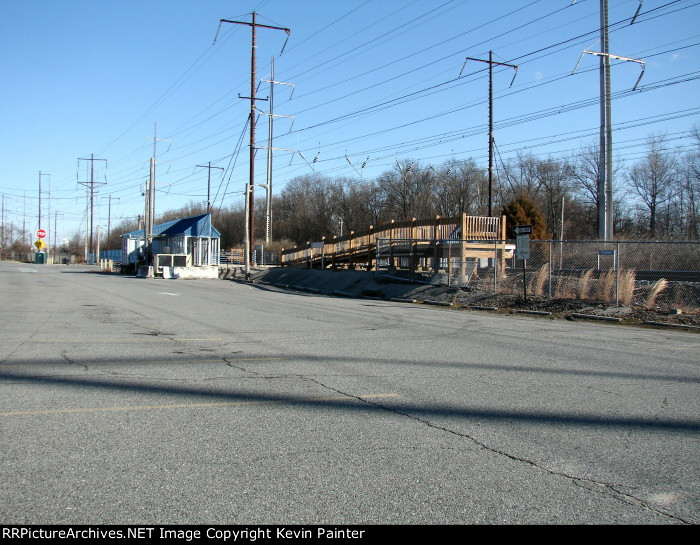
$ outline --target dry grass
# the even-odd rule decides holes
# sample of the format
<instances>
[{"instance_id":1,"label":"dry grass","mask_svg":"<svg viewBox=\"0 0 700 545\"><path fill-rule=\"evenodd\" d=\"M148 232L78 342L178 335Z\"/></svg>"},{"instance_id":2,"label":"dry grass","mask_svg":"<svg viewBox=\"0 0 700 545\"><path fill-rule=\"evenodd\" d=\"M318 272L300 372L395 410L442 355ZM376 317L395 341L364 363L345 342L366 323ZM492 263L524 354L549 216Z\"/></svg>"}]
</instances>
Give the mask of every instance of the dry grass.
<instances>
[{"instance_id":1,"label":"dry grass","mask_svg":"<svg viewBox=\"0 0 700 545\"><path fill-rule=\"evenodd\" d=\"M556 298L592 299L609 303L615 303L616 299L616 274L614 270L606 271L597 279L593 278L595 270L589 270L579 277L557 277L553 280L554 284L553 295ZM620 271L618 291L620 305L631 305L635 287L635 270L630 270Z\"/></svg>"},{"instance_id":2,"label":"dry grass","mask_svg":"<svg viewBox=\"0 0 700 545\"><path fill-rule=\"evenodd\" d=\"M636 275L634 270L624 270L620 272L619 279L619 286L618 290L619 294L619 303L624 306L632 305L634 294Z\"/></svg>"},{"instance_id":3,"label":"dry grass","mask_svg":"<svg viewBox=\"0 0 700 545\"><path fill-rule=\"evenodd\" d=\"M573 298L576 292L576 285L577 279L570 277L565 276L561 277L557 277L556 282L556 287L554 291L555 297L560 299Z\"/></svg>"},{"instance_id":4,"label":"dry grass","mask_svg":"<svg viewBox=\"0 0 700 545\"><path fill-rule=\"evenodd\" d=\"M650 293L646 300L645 305L646 307L650 307L654 306L657 297L663 290L667 288L669 282L665 279L661 278L656 282L652 288Z\"/></svg>"},{"instance_id":5,"label":"dry grass","mask_svg":"<svg viewBox=\"0 0 700 545\"><path fill-rule=\"evenodd\" d=\"M615 290L616 274L614 270L609 270L601 275L596 284L593 296L596 300L611 302L615 302Z\"/></svg>"},{"instance_id":6,"label":"dry grass","mask_svg":"<svg viewBox=\"0 0 700 545\"><path fill-rule=\"evenodd\" d=\"M549 264L545 263L531 279L529 283L528 291L533 295L544 295L544 286L548 278L549 274Z\"/></svg>"},{"instance_id":7,"label":"dry grass","mask_svg":"<svg viewBox=\"0 0 700 545\"><path fill-rule=\"evenodd\" d=\"M591 280L593 275L594 270L587 270L579 279L576 288L576 299L587 299L590 289Z\"/></svg>"}]
</instances>

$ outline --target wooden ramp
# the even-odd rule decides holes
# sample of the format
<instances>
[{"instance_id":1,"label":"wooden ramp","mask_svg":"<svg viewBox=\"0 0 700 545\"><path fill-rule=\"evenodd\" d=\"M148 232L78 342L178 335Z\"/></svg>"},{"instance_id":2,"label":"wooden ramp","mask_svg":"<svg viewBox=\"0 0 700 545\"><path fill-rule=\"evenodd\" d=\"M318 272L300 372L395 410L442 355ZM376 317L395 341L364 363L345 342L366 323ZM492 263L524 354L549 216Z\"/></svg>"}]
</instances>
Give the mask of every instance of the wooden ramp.
<instances>
[{"instance_id":1,"label":"wooden ramp","mask_svg":"<svg viewBox=\"0 0 700 545\"><path fill-rule=\"evenodd\" d=\"M401 222L394 221L379 227L370 226L365 232L357 233L353 232L343 237L325 237L319 242L309 242L303 248L282 249L280 266L316 268L363 268L369 270L376 268L378 258L383 266L412 271L427 268L437 271L457 265L466 273L469 261L482 258L500 260L501 270L505 270L504 262L511 252L506 244L505 217L463 216L456 218L437 218L429 220L412 220Z\"/></svg>"}]
</instances>

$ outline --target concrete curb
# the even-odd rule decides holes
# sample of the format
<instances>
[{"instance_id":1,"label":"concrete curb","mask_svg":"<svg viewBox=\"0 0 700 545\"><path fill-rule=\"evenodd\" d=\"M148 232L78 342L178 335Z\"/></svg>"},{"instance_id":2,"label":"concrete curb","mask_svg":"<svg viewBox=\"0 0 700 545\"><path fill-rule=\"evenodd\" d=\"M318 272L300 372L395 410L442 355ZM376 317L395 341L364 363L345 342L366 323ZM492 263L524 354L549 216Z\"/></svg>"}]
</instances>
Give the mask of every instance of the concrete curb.
<instances>
[{"instance_id":1,"label":"concrete curb","mask_svg":"<svg viewBox=\"0 0 700 545\"><path fill-rule=\"evenodd\" d=\"M437 306L449 307L453 306L452 303L443 302L437 301L431 301L427 300L420 303L428 305Z\"/></svg>"},{"instance_id":2,"label":"concrete curb","mask_svg":"<svg viewBox=\"0 0 700 545\"><path fill-rule=\"evenodd\" d=\"M700 327L696 326L681 324L676 324L661 322L645 321L641 323L644 325L661 327L665 327L685 329L689 329L693 330L700 331Z\"/></svg>"},{"instance_id":3,"label":"concrete curb","mask_svg":"<svg viewBox=\"0 0 700 545\"><path fill-rule=\"evenodd\" d=\"M603 321L616 322L620 322L622 318L604 316L592 315L580 314L576 313L572 313L570 316L574 318L583 319L596 320Z\"/></svg>"},{"instance_id":4,"label":"concrete curb","mask_svg":"<svg viewBox=\"0 0 700 545\"><path fill-rule=\"evenodd\" d=\"M542 316L551 316L552 312L543 311L525 310L516 310L515 312L517 313L524 314Z\"/></svg>"}]
</instances>

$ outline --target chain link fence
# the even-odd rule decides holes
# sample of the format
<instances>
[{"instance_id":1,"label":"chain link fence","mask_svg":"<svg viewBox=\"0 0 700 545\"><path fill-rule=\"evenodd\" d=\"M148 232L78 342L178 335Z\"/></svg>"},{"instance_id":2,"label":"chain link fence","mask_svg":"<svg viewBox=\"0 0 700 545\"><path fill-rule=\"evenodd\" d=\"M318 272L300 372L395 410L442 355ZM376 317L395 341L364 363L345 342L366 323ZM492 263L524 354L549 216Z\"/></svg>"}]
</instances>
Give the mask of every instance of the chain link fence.
<instances>
[{"instance_id":1,"label":"chain link fence","mask_svg":"<svg viewBox=\"0 0 700 545\"><path fill-rule=\"evenodd\" d=\"M700 310L700 242L671 242L529 241L529 259L523 260L516 258L516 245L513 241L419 240L378 239L375 270L381 275L430 284L465 288L486 293L537 296L553 299L584 299L619 306L637 305L660 308L675 308L691 311Z\"/></svg>"}]
</instances>

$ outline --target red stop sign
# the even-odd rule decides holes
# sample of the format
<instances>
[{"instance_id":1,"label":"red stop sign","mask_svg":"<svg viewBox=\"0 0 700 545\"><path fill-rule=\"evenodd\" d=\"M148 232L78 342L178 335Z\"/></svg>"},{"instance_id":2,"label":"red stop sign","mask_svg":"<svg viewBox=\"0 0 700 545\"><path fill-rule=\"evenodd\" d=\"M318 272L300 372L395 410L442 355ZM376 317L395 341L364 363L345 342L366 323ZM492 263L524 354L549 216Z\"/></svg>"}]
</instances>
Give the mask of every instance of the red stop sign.
<instances>
[{"instance_id":1,"label":"red stop sign","mask_svg":"<svg viewBox=\"0 0 700 545\"><path fill-rule=\"evenodd\" d=\"M43 229L39 229L37 232L37 237L40 238L44 238L46 235L46 231Z\"/></svg>"}]
</instances>

